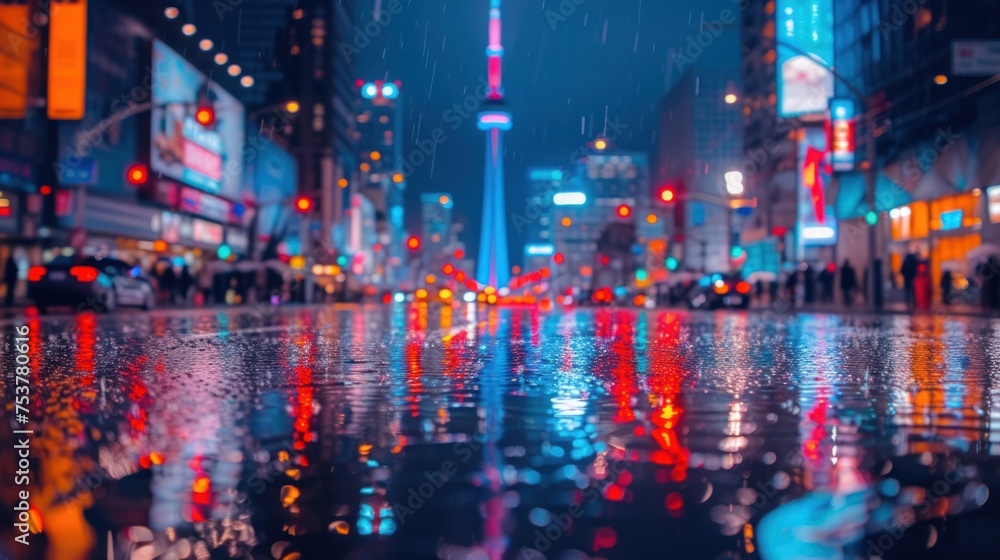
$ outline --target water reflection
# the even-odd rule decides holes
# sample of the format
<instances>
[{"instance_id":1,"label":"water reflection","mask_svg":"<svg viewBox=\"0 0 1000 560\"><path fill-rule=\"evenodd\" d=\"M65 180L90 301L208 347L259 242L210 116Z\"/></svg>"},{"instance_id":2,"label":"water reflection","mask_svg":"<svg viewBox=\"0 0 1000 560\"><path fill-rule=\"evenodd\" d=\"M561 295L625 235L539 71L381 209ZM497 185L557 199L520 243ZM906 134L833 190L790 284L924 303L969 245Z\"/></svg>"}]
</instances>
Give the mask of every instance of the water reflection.
<instances>
[{"instance_id":1,"label":"water reflection","mask_svg":"<svg viewBox=\"0 0 1000 560\"><path fill-rule=\"evenodd\" d=\"M638 558L670 554L692 558L883 557L982 557L1000 545L1000 535L985 529L999 520L989 494L998 481L997 375L1000 370L1000 326L982 320L902 317L883 320L804 315L764 320L749 314L700 314L603 309L548 313L531 310L399 304L387 307L350 307L260 315L235 312L151 316L150 321L83 315L67 320L30 321L36 418L32 530L49 558L206 558L210 557L495 559L510 558ZM4 488L2 505L13 504L13 489Z\"/></svg>"}]
</instances>

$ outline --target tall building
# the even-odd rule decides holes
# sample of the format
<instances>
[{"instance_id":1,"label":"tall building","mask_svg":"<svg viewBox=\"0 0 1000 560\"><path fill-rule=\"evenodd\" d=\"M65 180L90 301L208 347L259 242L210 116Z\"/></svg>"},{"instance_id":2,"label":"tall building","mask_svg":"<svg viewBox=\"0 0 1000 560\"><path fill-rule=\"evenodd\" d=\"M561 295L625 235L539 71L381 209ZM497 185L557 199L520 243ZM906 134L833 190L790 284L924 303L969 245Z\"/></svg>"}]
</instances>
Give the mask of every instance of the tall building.
<instances>
[{"instance_id":1,"label":"tall building","mask_svg":"<svg viewBox=\"0 0 1000 560\"><path fill-rule=\"evenodd\" d=\"M796 138L801 125L799 119L780 119L778 108L777 20L774 0L751 0L745 3L741 25L742 62L742 89L740 103L746 116L743 129L743 138L745 155L742 167L747 190L757 196L758 206L749 228L762 233L762 247L772 247L781 251L778 260L787 262L798 259L794 251L796 226L798 219L797 196L798 191L797 150ZM751 253L758 253L752 243L745 243Z\"/></svg>"},{"instance_id":2,"label":"tall building","mask_svg":"<svg viewBox=\"0 0 1000 560\"><path fill-rule=\"evenodd\" d=\"M277 49L276 59L283 72L283 80L271 88L270 101L278 105L293 99L298 109L283 129L289 133L291 150L299 162L300 194L316 199L320 224L319 233L308 242L327 248L326 255L345 251L344 240L347 236L340 225L353 205L349 191L338 186L344 179L351 180L356 170L356 138L354 134L355 119L353 113L358 92L353 83L354 65L334 47L343 40L348 40L354 21L354 3L346 0L302 0L287 12L285 31Z\"/></svg>"},{"instance_id":3,"label":"tall building","mask_svg":"<svg viewBox=\"0 0 1000 560\"><path fill-rule=\"evenodd\" d=\"M555 251L563 256L564 262L559 265L557 276L551 281L558 294L571 290L577 294L586 294L594 289L605 287L631 286L632 273L637 269L637 259L632 249L638 240L637 219L645 219L648 206L649 180L648 157L642 153L616 152L603 138L591 143L590 152L579 160L571 183L562 191L553 195L553 240Z\"/></svg>"},{"instance_id":4,"label":"tall building","mask_svg":"<svg viewBox=\"0 0 1000 560\"><path fill-rule=\"evenodd\" d=\"M526 175L529 187L529 204L524 216L518 215L512 218L512 223L528 244L551 244L553 224L552 219L552 203L553 195L566 189L571 181L569 173L560 168L548 167L532 167L527 170Z\"/></svg>"},{"instance_id":5,"label":"tall building","mask_svg":"<svg viewBox=\"0 0 1000 560\"><path fill-rule=\"evenodd\" d=\"M974 277L975 271L965 264L965 254L988 241L1000 238L1000 142L1000 89L988 86L1000 72L995 55L1000 35L1000 1L966 2L927 1L901 5L885 0L838 0L833 3L837 72L836 97L854 100L858 116L870 111L874 127L868 127L862 118L857 124L858 161L865 157L868 136L875 136L877 172L873 200L879 218L875 257L884 262L882 279L886 286L901 285L899 271L903 257L912 250L929 260L933 287L947 270ZM868 263L868 243L859 243L855 232L868 232L864 217L871 207L862 171L839 176L834 209L844 222L837 252L857 263ZM890 290L889 300L900 296Z\"/></svg>"},{"instance_id":6,"label":"tall building","mask_svg":"<svg viewBox=\"0 0 1000 560\"><path fill-rule=\"evenodd\" d=\"M480 284L496 287L503 287L507 285L510 272L508 261L503 165L504 150L502 140L502 132L512 129L512 116L506 109L502 84L502 60L504 52L501 41L501 0L490 0L489 25L489 41L486 51L488 62L488 91L484 110L478 115L478 127L487 133L484 187L484 198L479 251L477 258L477 280Z\"/></svg>"},{"instance_id":7,"label":"tall building","mask_svg":"<svg viewBox=\"0 0 1000 560\"><path fill-rule=\"evenodd\" d=\"M376 226L379 250L372 255L377 259L380 279L388 287L394 286L406 276L402 268L405 256L405 233L403 199L405 187L405 176L402 171L403 157L402 112L401 83L377 81L366 82L360 80L355 84L361 90L356 111L356 135L359 152L358 192L370 199L375 206ZM348 183L345 179L340 185L346 187Z\"/></svg>"},{"instance_id":8,"label":"tall building","mask_svg":"<svg viewBox=\"0 0 1000 560\"><path fill-rule=\"evenodd\" d=\"M193 9L197 24L202 22L215 30L214 47L225 53L242 67L243 74L253 77L256 86L239 92L241 100L250 107L262 106L266 101L268 89L285 77L276 63L277 48L282 44L282 36L285 30L284 25L289 9L295 4L295 0L250 0L211 2L194 2L187 0L178 4L187 4Z\"/></svg>"},{"instance_id":9,"label":"tall building","mask_svg":"<svg viewBox=\"0 0 1000 560\"><path fill-rule=\"evenodd\" d=\"M429 273L437 273L443 264L452 259L453 226L452 217L454 201L451 194L438 192L421 194L421 263L417 273L419 279Z\"/></svg>"},{"instance_id":10,"label":"tall building","mask_svg":"<svg viewBox=\"0 0 1000 560\"><path fill-rule=\"evenodd\" d=\"M724 57L711 64L696 62L676 81L673 88L661 101L657 154L656 183L658 189L668 189L676 195L670 203L675 208L670 252L681 261L683 268L696 271L727 271L731 268L730 247L738 227L736 217L729 207L730 197L725 187L726 172L740 171L743 163L742 115L736 101L739 91L737 50L735 33L726 30L718 40L720 49L731 46L731 57Z\"/></svg>"}]
</instances>

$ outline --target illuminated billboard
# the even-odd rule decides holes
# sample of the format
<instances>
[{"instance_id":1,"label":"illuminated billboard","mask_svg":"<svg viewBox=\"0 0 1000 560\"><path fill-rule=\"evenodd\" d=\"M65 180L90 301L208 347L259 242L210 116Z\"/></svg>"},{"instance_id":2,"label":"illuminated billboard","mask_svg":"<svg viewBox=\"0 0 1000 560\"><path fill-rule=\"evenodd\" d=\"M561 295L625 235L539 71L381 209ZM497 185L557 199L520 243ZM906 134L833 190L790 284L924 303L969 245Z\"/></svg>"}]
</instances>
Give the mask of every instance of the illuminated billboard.
<instances>
[{"instance_id":1,"label":"illuminated billboard","mask_svg":"<svg viewBox=\"0 0 1000 560\"><path fill-rule=\"evenodd\" d=\"M803 139L799 144L798 171L799 180L798 197L798 236L800 247L833 245L837 243L838 228L836 219L826 191L830 182L827 143L827 136L823 127L810 126L805 128Z\"/></svg>"},{"instance_id":2,"label":"illuminated billboard","mask_svg":"<svg viewBox=\"0 0 1000 560\"><path fill-rule=\"evenodd\" d=\"M244 108L233 96L213 82L178 54L159 41L155 41L153 51L153 77L151 121L151 148L150 167L155 172L210 193L233 200L240 199L243 173ZM207 114L204 108L210 108L212 117L206 124L199 123L199 116Z\"/></svg>"},{"instance_id":3,"label":"illuminated billboard","mask_svg":"<svg viewBox=\"0 0 1000 560\"><path fill-rule=\"evenodd\" d=\"M829 69L834 66L833 13L832 0L778 0L776 13L777 41L777 91L779 116L786 118L821 114L825 115L834 92L834 78Z\"/></svg>"},{"instance_id":4,"label":"illuminated billboard","mask_svg":"<svg viewBox=\"0 0 1000 560\"><path fill-rule=\"evenodd\" d=\"M856 145L855 138L855 109L854 104L850 99L831 99L830 108L830 133L832 166L835 171L850 171L854 170Z\"/></svg>"}]
</instances>

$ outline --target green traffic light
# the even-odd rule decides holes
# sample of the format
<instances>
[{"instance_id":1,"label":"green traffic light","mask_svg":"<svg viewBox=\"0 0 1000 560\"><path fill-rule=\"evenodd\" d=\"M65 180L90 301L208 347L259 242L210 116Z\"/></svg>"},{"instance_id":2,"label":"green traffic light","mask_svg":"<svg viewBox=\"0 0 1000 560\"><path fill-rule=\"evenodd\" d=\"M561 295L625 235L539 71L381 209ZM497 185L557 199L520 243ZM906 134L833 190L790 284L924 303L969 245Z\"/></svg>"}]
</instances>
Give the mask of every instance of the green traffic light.
<instances>
[{"instance_id":1,"label":"green traffic light","mask_svg":"<svg viewBox=\"0 0 1000 560\"><path fill-rule=\"evenodd\" d=\"M224 244L219 246L217 253L218 257L223 260L227 260L232 254L231 248L228 245Z\"/></svg>"},{"instance_id":2,"label":"green traffic light","mask_svg":"<svg viewBox=\"0 0 1000 560\"><path fill-rule=\"evenodd\" d=\"M878 214L874 211L868 211L865 216L865 219L868 224L872 226L877 225L878 221Z\"/></svg>"},{"instance_id":3,"label":"green traffic light","mask_svg":"<svg viewBox=\"0 0 1000 560\"><path fill-rule=\"evenodd\" d=\"M666 258L665 265L669 271L676 271L679 266L679 262L677 258L673 257Z\"/></svg>"},{"instance_id":4,"label":"green traffic light","mask_svg":"<svg viewBox=\"0 0 1000 560\"><path fill-rule=\"evenodd\" d=\"M337 259L337 264L342 267L347 265L348 261L348 258L344 255L339 255Z\"/></svg>"},{"instance_id":5,"label":"green traffic light","mask_svg":"<svg viewBox=\"0 0 1000 560\"><path fill-rule=\"evenodd\" d=\"M636 271L635 276L636 276L636 280L640 281L644 281L646 280L648 276L646 270L641 268Z\"/></svg>"},{"instance_id":6,"label":"green traffic light","mask_svg":"<svg viewBox=\"0 0 1000 560\"><path fill-rule=\"evenodd\" d=\"M733 259L737 259L741 257L743 253L743 251L741 247L736 246L731 249L731 258Z\"/></svg>"}]
</instances>

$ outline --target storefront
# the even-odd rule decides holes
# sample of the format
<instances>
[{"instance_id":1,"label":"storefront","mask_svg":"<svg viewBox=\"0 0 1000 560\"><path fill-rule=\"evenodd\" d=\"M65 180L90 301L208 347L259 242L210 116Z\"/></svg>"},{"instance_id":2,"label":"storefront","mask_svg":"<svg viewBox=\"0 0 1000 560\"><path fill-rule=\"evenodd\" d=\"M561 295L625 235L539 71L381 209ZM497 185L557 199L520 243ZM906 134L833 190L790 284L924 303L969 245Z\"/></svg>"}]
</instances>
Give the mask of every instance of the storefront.
<instances>
[{"instance_id":1,"label":"storefront","mask_svg":"<svg viewBox=\"0 0 1000 560\"><path fill-rule=\"evenodd\" d=\"M895 286L902 286L901 268L903 259L910 251L929 261L932 284L935 289L935 297L940 298L940 291L935 288L941 285L941 276L946 270L968 278L974 274L966 260L968 252L982 244L982 193L979 188L970 192L943 197L929 201L916 201L889 211L891 238L888 249L890 269Z\"/></svg>"}]
</instances>

